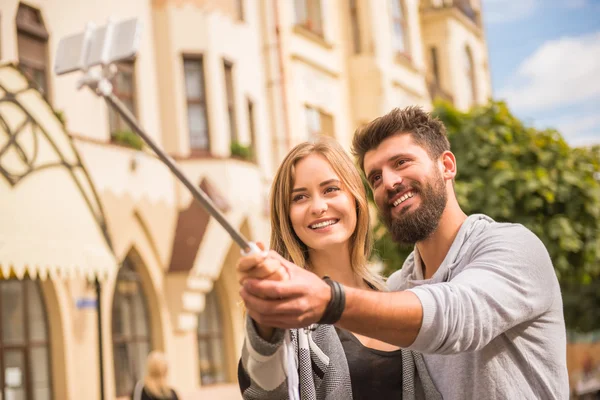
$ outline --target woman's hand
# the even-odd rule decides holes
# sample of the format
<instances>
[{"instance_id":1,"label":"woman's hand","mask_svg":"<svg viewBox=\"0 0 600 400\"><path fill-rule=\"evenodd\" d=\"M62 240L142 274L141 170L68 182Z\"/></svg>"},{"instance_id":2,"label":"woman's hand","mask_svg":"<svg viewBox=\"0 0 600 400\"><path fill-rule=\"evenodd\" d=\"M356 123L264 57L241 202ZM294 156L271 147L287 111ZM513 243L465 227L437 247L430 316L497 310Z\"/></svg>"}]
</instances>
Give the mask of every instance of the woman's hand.
<instances>
[{"instance_id":1,"label":"woman's hand","mask_svg":"<svg viewBox=\"0 0 600 400\"><path fill-rule=\"evenodd\" d=\"M236 267L237 274L240 285L247 279L273 280L280 281L289 279L289 275L285 267L280 261L280 256L276 257L277 253L270 251L265 254L265 247L263 243L257 242L257 246L263 251L259 254L253 254L241 257L238 261Z\"/></svg>"},{"instance_id":2,"label":"woman's hand","mask_svg":"<svg viewBox=\"0 0 600 400\"><path fill-rule=\"evenodd\" d=\"M238 282L242 285L246 279L255 279L281 281L289 279L289 273L281 261L281 257L274 251L265 252L265 245L261 242L256 243L261 250L261 254L253 254L241 257L238 261L236 266L236 270L238 278ZM266 340L270 340L274 332L274 328L255 321L256 328L259 335Z\"/></svg>"}]
</instances>

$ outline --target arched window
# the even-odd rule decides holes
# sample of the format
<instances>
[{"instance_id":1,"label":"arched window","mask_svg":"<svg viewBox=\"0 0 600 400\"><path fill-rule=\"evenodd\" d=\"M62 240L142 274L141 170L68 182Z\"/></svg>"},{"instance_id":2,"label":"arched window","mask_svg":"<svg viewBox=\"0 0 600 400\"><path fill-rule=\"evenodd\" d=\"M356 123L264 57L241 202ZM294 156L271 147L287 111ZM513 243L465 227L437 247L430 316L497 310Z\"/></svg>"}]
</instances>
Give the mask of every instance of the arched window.
<instances>
[{"instance_id":1,"label":"arched window","mask_svg":"<svg viewBox=\"0 0 600 400\"><path fill-rule=\"evenodd\" d=\"M29 279L21 280L12 280L0 280L0 397L4 399L25 400L52 400L50 359L46 310L38 282Z\"/></svg>"},{"instance_id":2,"label":"arched window","mask_svg":"<svg viewBox=\"0 0 600 400\"><path fill-rule=\"evenodd\" d=\"M465 46L464 61L464 65L466 88L466 95L468 99L468 105L471 106L475 104L477 99L476 91L475 74L474 62L471 50L469 46Z\"/></svg>"},{"instance_id":3,"label":"arched window","mask_svg":"<svg viewBox=\"0 0 600 400\"><path fill-rule=\"evenodd\" d=\"M206 295L205 308L203 312L199 314L198 325L198 341L200 376L202 385L207 385L225 382L227 379L227 373L225 349L221 308L215 289Z\"/></svg>"},{"instance_id":4,"label":"arched window","mask_svg":"<svg viewBox=\"0 0 600 400\"><path fill-rule=\"evenodd\" d=\"M135 383L143 377L146 357L151 350L150 332L146 298L138 274L135 270L129 257L120 269L117 277L112 310L112 328L113 350L116 391L117 396L129 396L134 388Z\"/></svg>"},{"instance_id":5,"label":"arched window","mask_svg":"<svg viewBox=\"0 0 600 400\"><path fill-rule=\"evenodd\" d=\"M30 79L36 83L44 96L48 99L48 32L43 21L40 10L24 4L20 3L18 8L16 17L17 37L17 43L19 58L19 64L21 68Z\"/></svg>"}]
</instances>

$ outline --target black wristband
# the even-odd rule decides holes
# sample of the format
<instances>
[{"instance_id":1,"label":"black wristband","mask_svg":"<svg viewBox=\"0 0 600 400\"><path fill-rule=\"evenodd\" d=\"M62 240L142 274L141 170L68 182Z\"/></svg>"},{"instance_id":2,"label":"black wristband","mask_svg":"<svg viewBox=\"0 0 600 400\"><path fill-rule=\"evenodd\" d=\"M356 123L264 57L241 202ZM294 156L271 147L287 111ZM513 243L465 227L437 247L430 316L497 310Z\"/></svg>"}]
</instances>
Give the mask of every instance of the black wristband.
<instances>
[{"instance_id":1,"label":"black wristband","mask_svg":"<svg viewBox=\"0 0 600 400\"><path fill-rule=\"evenodd\" d=\"M324 276L323 279L331 288L331 298L328 304L322 317L318 322L318 324L335 324L341 317L345 307L345 292L343 286L336 281L331 280L328 276Z\"/></svg>"}]
</instances>

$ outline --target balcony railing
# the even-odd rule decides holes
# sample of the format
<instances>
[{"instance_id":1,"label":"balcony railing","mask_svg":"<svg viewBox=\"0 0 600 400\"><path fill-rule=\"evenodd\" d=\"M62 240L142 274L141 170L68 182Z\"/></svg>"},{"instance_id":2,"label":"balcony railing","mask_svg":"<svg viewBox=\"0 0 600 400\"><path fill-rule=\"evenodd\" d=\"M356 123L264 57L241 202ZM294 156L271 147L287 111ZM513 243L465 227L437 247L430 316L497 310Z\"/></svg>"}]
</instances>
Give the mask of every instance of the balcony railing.
<instances>
[{"instance_id":1,"label":"balcony railing","mask_svg":"<svg viewBox=\"0 0 600 400\"><path fill-rule=\"evenodd\" d=\"M469 0L425 0L422 4L422 9L445 9L454 7L458 10L469 19L479 26L480 22L479 16L479 12L473 8Z\"/></svg>"}]
</instances>

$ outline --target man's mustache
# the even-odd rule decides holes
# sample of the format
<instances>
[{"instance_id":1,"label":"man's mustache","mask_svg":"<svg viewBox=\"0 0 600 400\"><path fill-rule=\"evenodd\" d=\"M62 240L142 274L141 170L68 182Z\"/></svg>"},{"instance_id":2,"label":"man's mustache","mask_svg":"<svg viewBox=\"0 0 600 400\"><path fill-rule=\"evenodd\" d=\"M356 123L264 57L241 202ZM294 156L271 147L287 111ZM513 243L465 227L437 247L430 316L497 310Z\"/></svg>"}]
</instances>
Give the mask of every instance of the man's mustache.
<instances>
[{"instance_id":1,"label":"man's mustache","mask_svg":"<svg viewBox=\"0 0 600 400\"><path fill-rule=\"evenodd\" d=\"M400 184L396 185L393 189L389 190L388 188L387 193L387 201L385 204L385 206L389 207L389 203L392 199L395 196L399 193L407 190L411 190L415 192L419 192L420 186L416 181L415 183L410 185Z\"/></svg>"}]
</instances>

